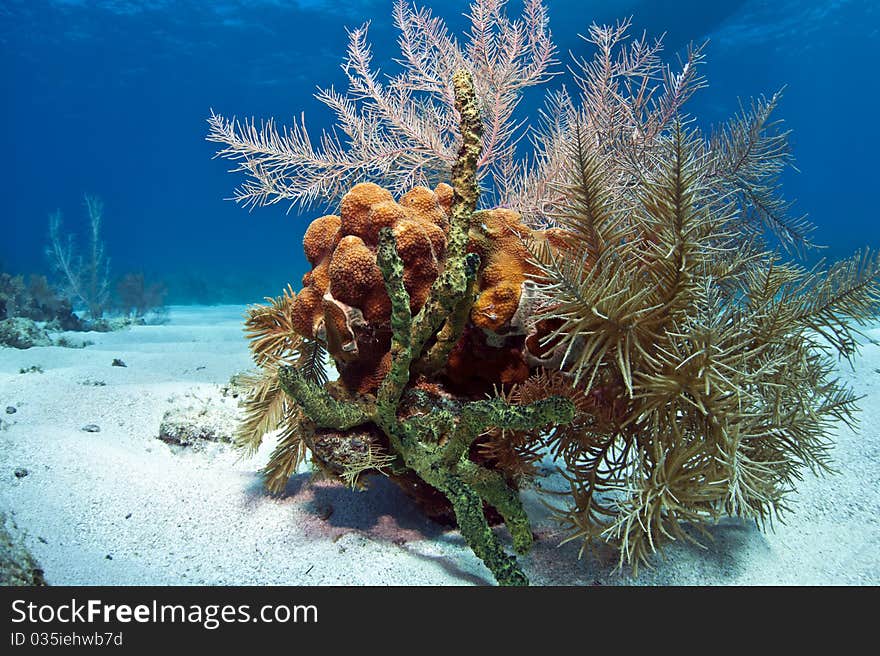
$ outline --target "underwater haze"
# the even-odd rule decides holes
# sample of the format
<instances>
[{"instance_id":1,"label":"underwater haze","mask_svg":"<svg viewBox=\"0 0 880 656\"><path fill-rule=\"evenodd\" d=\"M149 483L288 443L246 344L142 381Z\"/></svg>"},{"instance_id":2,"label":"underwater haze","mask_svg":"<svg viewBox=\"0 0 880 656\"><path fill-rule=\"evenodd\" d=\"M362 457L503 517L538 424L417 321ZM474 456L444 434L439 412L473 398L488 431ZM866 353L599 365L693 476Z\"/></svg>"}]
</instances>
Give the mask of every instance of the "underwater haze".
<instances>
[{"instance_id":1,"label":"underwater haze","mask_svg":"<svg viewBox=\"0 0 880 656\"><path fill-rule=\"evenodd\" d=\"M99 195L104 201L103 235L113 277L138 270L168 285L168 303L255 302L276 293L309 269L300 249L303 232L320 207L303 215L281 203L252 212L228 200L240 180L225 160L213 159L217 145L205 141L211 109L224 116L274 118L285 125L304 112L313 136L330 127L331 113L313 98L316 86L345 88L345 76L340 67L347 40L346 30L369 20L375 65L393 72L397 37L391 21L392 0L365 0L342 3L319 0L255 0L203 2L160 0L7 0L0 2L0 50L2 95L0 192L5 200L0 269L12 273L50 272L45 254L49 213L61 209L68 229L85 229L83 193ZM570 52L588 56L588 44L579 38L593 24L632 16L634 33L665 34L666 56L672 62L692 43L707 42L705 72L710 86L698 92L687 108L706 127L730 117L744 100L786 88L777 114L793 132L791 142L798 170L785 173L784 192L817 227L813 240L828 247L822 254L836 260L864 246L880 247L880 230L875 215L875 160L880 141L872 109L877 104L878 4L870 0L737 0L729 1L549 0L550 26L564 65ZM456 33L465 26L466 1L433 4ZM534 93L519 107L524 118L532 117L543 101ZM521 3L511 2L509 13L518 15Z\"/></svg>"},{"instance_id":2,"label":"underwater haze","mask_svg":"<svg viewBox=\"0 0 880 656\"><path fill-rule=\"evenodd\" d=\"M880 231L875 216L878 7L876 0L461 0L182 0L0 0L3 232L0 241L0 585L880 585Z\"/></svg>"}]
</instances>

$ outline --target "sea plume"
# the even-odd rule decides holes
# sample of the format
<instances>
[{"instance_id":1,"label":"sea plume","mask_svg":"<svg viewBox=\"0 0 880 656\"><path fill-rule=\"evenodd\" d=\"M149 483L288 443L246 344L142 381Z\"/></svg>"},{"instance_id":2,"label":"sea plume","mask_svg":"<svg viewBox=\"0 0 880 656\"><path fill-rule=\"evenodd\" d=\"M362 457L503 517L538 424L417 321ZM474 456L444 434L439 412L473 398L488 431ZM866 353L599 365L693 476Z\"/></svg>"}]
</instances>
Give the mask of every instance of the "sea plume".
<instances>
[{"instance_id":1,"label":"sea plume","mask_svg":"<svg viewBox=\"0 0 880 656\"><path fill-rule=\"evenodd\" d=\"M280 492L306 454L306 448L298 428L299 417L297 407L283 391L279 378L279 367L292 366L300 370L307 381L320 385L328 382L324 365L327 350L318 342L301 337L293 330L292 317L295 294L289 286L279 297L266 299L268 304L249 307L245 327L254 359L259 368L258 372L245 378L242 382L249 390L243 402L245 417L235 432L234 443L247 454L252 454L258 449L266 434L280 429L277 444L263 472L267 487L274 492Z\"/></svg>"},{"instance_id":2,"label":"sea plume","mask_svg":"<svg viewBox=\"0 0 880 656\"><path fill-rule=\"evenodd\" d=\"M60 209L49 215L49 242L45 252L50 264L59 277L62 290L73 302L82 304L86 308L91 319L96 320L101 318L108 302L110 291L109 262L105 255L101 233L104 205L99 197L86 194L84 200L89 221L89 236L88 249L84 256L77 252L71 233L64 234Z\"/></svg>"},{"instance_id":3,"label":"sea plume","mask_svg":"<svg viewBox=\"0 0 880 656\"><path fill-rule=\"evenodd\" d=\"M562 367L587 397L598 399L593 420L584 423L578 440L551 440L551 449L561 456L574 501L557 512L575 540L610 540L620 546L621 562L643 563L667 539L688 538L722 515L731 514L763 523L786 510L786 499L805 470L829 470L830 435L836 421L852 422L856 396L834 376L833 355L849 358L855 353L856 324L874 317L880 296L880 257L866 251L833 266L807 269L764 248L744 215L753 209L746 197L720 190L716 176L718 159L699 132L678 119L655 139L650 153L633 153L629 185L610 175L597 140L582 138L579 118L569 152L569 176L562 192L567 202L553 220L578 236L563 262L542 248L534 249L544 307L535 318L560 322L557 330L546 337L566 352Z\"/></svg>"},{"instance_id":4,"label":"sea plume","mask_svg":"<svg viewBox=\"0 0 880 656\"><path fill-rule=\"evenodd\" d=\"M394 5L393 16L399 35L401 72L384 79L373 68L367 24L349 31L349 46L342 67L348 79L348 90L320 89L316 97L334 113L339 132L324 133L316 143L311 139L303 118L292 126L279 129L272 119L258 124L254 119L239 121L211 113L208 139L223 145L217 156L235 161L248 178L235 192L235 199L245 205L258 206L284 201L306 207L314 203L336 200L358 181L367 178L398 193L418 185L432 185L448 180L460 140L451 79L454 71L462 67L472 74L484 124L485 141L478 165L478 177L496 177L513 156L515 143L524 135L524 126L513 117L524 89L546 82L552 75L556 51L549 32L546 7L538 0L526 0L521 18L511 20L506 13L506 0L478 0L470 6L470 31L461 43L431 11L399 0Z\"/></svg>"}]
</instances>

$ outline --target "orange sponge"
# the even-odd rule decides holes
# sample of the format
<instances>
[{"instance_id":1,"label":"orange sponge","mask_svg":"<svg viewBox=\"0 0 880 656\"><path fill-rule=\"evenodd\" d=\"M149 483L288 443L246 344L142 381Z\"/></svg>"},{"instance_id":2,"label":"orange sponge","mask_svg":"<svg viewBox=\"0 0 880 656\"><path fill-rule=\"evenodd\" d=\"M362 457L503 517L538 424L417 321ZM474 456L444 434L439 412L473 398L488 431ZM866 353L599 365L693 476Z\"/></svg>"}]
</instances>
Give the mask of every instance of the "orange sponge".
<instances>
[{"instance_id":1,"label":"orange sponge","mask_svg":"<svg viewBox=\"0 0 880 656\"><path fill-rule=\"evenodd\" d=\"M410 298L410 310L414 315L423 307L445 262L453 188L443 183L433 189L417 186L395 201L390 192L370 182L354 186L340 201L339 215L326 215L314 220L307 230L302 244L312 268L303 278L303 290L295 299L293 325L303 336L324 340L339 369L343 386L356 393L374 392L390 366L390 301L375 257L379 230L390 227L395 237L397 249L404 266L403 281ZM550 330L546 322L538 326L530 324L534 299L523 298L524 283L538 273L523 240L560 242L565 235L559 230L534 231L522 223L520 215L506 208L476 212L469 235L468 250L480 254L481 264L476 297L465 334L450 355L445 369L447 378L462 389L475 393L486 385L519 382L529 375L529 369L539 360L551 356L538 342Z\"/></svg>"},{"instance_id":2,"label":"orange sponge","mask_svg":"<svg viewBox=\"0 0 880 656\"><path fill-rule=\"evenodd\" d=\"M339 216L327 215L314 220L306 232L303 243L306 256L313 268L303 278L303 289L294 306L294 326L303 336L322 339L339 367L345 386L359 392L375 391L391 363L387 354L390 344L390 303L376 259L376 250L379 230L386 227L393 230L404 269L404 284L410 296L410 307L413 315L421 309L441 268L446 248L446 234L449 224L447 209L451 200L451 187L438 186L439 193L421 186L405 193L397 203L390 192L372 183L361 183L352 188L341 200Z\"/></svg>"}]
</instances>

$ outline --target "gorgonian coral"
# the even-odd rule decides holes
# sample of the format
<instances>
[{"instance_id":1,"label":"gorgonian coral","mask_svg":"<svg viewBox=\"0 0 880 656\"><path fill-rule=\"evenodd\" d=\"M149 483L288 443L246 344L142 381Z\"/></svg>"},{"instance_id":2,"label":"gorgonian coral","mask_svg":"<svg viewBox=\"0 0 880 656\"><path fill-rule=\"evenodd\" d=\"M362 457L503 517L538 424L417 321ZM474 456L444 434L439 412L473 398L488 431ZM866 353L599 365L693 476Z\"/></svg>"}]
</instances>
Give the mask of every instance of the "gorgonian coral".
<instances>
[{"instance_id":1,"label":"gorgonian coral","mask_svg":"<svg viewBox=\"0 0 880 656\"><path fill-rule=\"evenodd\" d=\"M833 356L854 356L858 323L873 317L880 297L880 258L866 251L844 262L808 269L795 259L811 245L808 223L790 217L776 180L790 158L785 133L770 116L778 98L760 101L708 138L683 114L682 105L701 85L701 49L692 49L678 73L661 64L659 42L625 41L627 24L589 29L596 57L575 62L577 93L554 93L542 125L532 132L535 151L519 162L508 145L517 91L547 78L552 57L543 6L529 1L522 21L507 20L500 0L479 0L471 7L472 31L462 49L426 11L396 5L406 72L385 90L375 82L363 31L353 32L349 60L353 97L366 105L360 113L340 95L329 95L351 143L327 142L325 154L306 150L301 127L281 139L270 124L261 131L212 116L210 136L253 177L238 197L245 202L304 201L341 196L338 213L317 218L305 233L304 248L311 267L301 289L250 310L248 329L260 368L238 442L253 449L271 428L283 428L266 472L270 489L280 490L308 449L321 469L354 485L369 471L389 475L436 517L456 521L469 544L501 583L524 583L526 578L489 528L490 520L504 521L520 553L533 539L517 490L545 453L554 458L570 484L570 497L556 509L572 540L605 540L619 546L621 562L642 563L667 538L689 538L723 514L764 521L784 511L788 495L805 470L825 471L834 423L854 421L855 395L835 377ZM478 210L480 179L506 207ZM320 365L325 350L332 356L341 378L328 383ZM765 231L790 253L788 260L766 245Z\"/></svg>"}]
</instances>

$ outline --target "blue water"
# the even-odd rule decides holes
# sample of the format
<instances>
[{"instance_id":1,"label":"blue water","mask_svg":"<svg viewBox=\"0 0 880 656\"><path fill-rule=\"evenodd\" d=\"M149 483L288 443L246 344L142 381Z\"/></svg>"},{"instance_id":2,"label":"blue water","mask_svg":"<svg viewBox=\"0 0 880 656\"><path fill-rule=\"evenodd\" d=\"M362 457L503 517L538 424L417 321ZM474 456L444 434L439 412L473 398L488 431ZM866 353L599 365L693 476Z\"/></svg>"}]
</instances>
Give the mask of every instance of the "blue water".
<instances>
[{"instance_id":1,"label":"blue water","mask_svg":"<svg viewBox=\"0 0 880 656\"><path fill-rule=\"evenodd\" d=\"M168 281L171 302L250 302L278 292L289 280L295 283L306 268L299 244L310 217L277 205L248 212L227 199L242 178L228 173L229 163L212 157L216 147L204 140L210 108L224 115L276 117L283 123L304 111L315 134L328 126L329 114L312 96L316 86L345 86L340 64L346 43L346 28L370 20L375 63L389 69L396 49L389 0L338 3L327 0L255 0L199 2L164 0L7 0L0 3L0 199L0 268L17 273L49 270L44 255L49 212L60 208L70 229L84 224L83 191L100 195L105 201L104 236L114 275L137 270ZM828 246L828 257L842 257L865 245L880 247L880 225L876 218L876 158L880 144L876 123L879 4L868 0L809 1L801 0L758 1L549 0L551 27L564 59L568 50L587 54L579 35L591 24L633 15L634 32L666 33L667 54L672 60L688 43L708 40L706 73L710 84L688 106L705 126L726 119L738 108L738 100L788 87L778 113L794 132L792 142L799 171L785 174L785 191L818 227L813 239ZM432 4L456 31L462 29L467 2L445 1ZM540 104L531 96L523 107L527 114Z\"/></svg>"}]
</instances>

